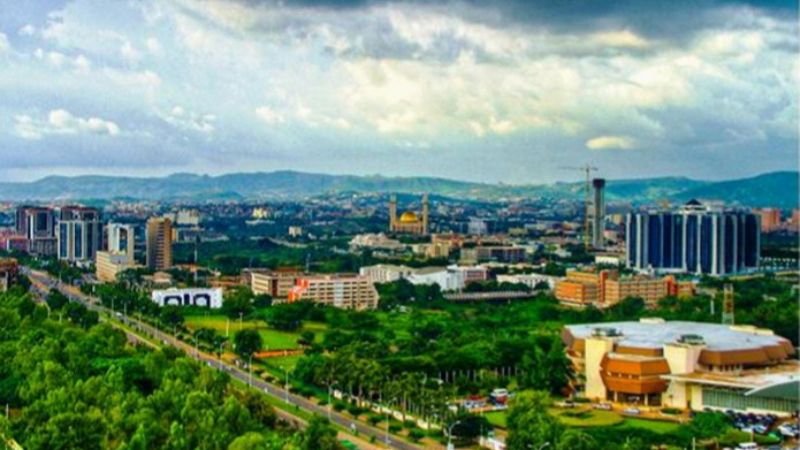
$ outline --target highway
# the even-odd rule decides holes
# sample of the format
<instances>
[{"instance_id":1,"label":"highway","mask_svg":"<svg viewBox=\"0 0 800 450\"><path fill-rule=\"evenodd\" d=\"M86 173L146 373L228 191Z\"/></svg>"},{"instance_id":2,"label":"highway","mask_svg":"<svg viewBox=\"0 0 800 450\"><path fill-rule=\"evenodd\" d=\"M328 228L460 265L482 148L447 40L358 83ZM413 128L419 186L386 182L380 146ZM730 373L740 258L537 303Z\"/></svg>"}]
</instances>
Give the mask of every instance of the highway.
<instances>
[{"instance_id":1,"label":"highway","mask_svg":"<svg viewBox=\"0 0 800 450\"><path fill-rule=\"evenodd\" d=\"M376 441L386 447L403 450L419 450L423 447L405 441L398 437L390 435L388 443L386 441L386 431L355 420L350 417L325 407L320 406L307 399L288 392L280 386L266 382L233 365L227 363L211 354L200 351L194 347L144 322L129 316L122 318L115 316L114 312L104 306L96 299L83 293L75 287L58 283L44 272L34 271L25 267L21 270L30 278L34 287L42 294L46 294L50 288L56 288L72 301L76 301L84 305L89 309L98 312L102 320L125 332L129 340L153 346L153 342L148 342L147 338L181 349L190 357L207 364L208 366L227 373L234 378L257 389L262 393L293 405L297 405L300 409L326 417L336 424L347 430L357 430L359 436L368 439L374 436ZM340 432L340 438L349 440L361 448L370 450L380 448L354 436ZM295 424L304 425L305 421L289 412L275 408L281 418ZM104 314L113 319L105 319ZM425 448L443 448L429 446ZM121 322L129 328L122 327Z\"/></svg>"}]
</instances>

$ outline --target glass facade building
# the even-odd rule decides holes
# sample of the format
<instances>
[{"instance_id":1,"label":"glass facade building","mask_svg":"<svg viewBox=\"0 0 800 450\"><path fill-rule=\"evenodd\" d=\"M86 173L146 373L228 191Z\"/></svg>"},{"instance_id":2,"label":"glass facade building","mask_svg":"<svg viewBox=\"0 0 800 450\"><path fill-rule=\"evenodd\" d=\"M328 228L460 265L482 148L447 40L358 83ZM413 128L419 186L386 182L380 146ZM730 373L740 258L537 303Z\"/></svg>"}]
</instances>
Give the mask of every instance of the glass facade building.
<instances>
[{"instance_id":1,"label":"glass facade building","mask_svg":"<svg viewBox=\"0 0 800 450\"><path fill-rule=\"evenodd\" d=\"M758 215L744 211L728 211L708 208L696 203L691 203L676 211L641 212L628 214L626 218L626 265L630 268L642 270L651 269L662 271L684 272L713 275L722 275L749 271L758 268L760 249L760 220Z\"/></svg>"}]
</instances>

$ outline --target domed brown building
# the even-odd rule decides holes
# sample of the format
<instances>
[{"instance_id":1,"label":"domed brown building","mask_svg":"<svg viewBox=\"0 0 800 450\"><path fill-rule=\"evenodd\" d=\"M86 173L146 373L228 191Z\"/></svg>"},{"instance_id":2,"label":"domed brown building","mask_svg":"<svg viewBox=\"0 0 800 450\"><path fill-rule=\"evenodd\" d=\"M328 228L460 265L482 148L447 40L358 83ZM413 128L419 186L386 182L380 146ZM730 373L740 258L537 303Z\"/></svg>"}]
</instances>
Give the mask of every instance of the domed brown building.
<instances>
[{"instance_id":1,"label":"domed brown building","mask_svg":"<svg viewBox=\"0 0 800 450\"><path fill-rule=\"evenodd\" d=\"M422 211L421 216L414 212L410 211L403 212L398 219L397 212L397 198L392 194L389 205L389 227L391 232L409 234L428 235L428 216L429 212L428 195L424 194L422 198Z\"/></svg>"}]
</instances>

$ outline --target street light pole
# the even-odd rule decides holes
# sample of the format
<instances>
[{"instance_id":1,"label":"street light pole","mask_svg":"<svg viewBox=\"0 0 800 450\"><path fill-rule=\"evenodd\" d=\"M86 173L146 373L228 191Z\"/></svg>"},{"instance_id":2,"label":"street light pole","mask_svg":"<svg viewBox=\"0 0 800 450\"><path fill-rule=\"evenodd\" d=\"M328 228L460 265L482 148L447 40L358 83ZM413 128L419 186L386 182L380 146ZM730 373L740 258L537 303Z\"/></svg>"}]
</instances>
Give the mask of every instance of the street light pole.
<instances>
[{"instance_id":1,"label":"street light pole","mask_svg":"<svg viewBox=\"0 0 800 450\"><path fill-rule=\"evenodd\" d=\"M454 450L454 447L452 443L452 430L454 426L461 423L461 421L455 421L455 422L451 424L448 428L448 439L447 450Z\"/></svg>"},{"instance_id":2,"label":"street light pole","mask_svg":"<svg viewBox=\"0 0 800 450\"><path fill-rule=\"evenodd\" d=\"M252 388L252 352L249 357L248 365L249 375L248 385Z\"/></svg>"}]
</instances>

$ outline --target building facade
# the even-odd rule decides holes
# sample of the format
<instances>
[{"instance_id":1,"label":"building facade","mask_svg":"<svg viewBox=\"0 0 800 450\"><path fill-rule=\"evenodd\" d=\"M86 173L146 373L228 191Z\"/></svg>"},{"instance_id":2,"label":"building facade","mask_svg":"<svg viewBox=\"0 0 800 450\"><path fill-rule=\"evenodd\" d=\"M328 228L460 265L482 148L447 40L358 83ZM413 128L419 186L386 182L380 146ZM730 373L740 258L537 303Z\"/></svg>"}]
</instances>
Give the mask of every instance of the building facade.
<instances>
[{"instance_id":1,"label":"building facade","mask_svg":"<svg viewBox=\"0 0 800 450\"><path fill-rule=\"evenodd\" d=\"M690 282L677 281L674 276L654 277L643 275L622 277L617 270L581 270L569 269L565 278L555 282L555 296L562 305L582 308L590 305L600 308L606 308L614 305L626 298L634 297L643 299L647 307L655 307L660 299L669 296L686 297L694 294L694 285Z\"/></svg>"},{"instance_id":2,"label":"building facade","mask_svg":"<svg viewBox=\"0 0 800 450\"><path fill-rule=\"evenodd\" d=\"M701 411L706 408L789 415L798 409L797 393L800 383L797 374L800 367L797 360L791 358L795 351L790 341L767 330L749 326L734 326L694 322L668 321L653 318L632 322L604 323L566 326L561 334L577 375L575 389L589 399L653 408L668 407Z\"/></svg>"},{"instance_id":3,"label":"building facade","mask_svg":"<svg viewBox=\"0 0 800 450\"><path fill-rule=\"evenodd\" d=\"M109 223L106 227L107 244L106 248L109 252L121 254L126 254L133 258L135 250L135 234L133 225L114 223Z\"/></svg>"},{"instance_id":4,"label":"building facade","mask_svg":"<svg viewBox=\"0 0 800 450\"><path fill-rule=\"evenodd\" d=\"M491 261L505 263L514 264L526 261L526 248L506 245L504 246L478 246L470 248L461 248L461 261L468 263L474 263L487 262Z\"/></svg>"},{"instance_id":5,"label":"building facade","mask_svg":"<svg viewBox=\"0 0 800 450\"><path fill-rule=\"evenodd\" d=\"M97 251L95 259L95 274L99 281L104 282L116 282L118 274L128 269L137 267L133 259L124 253L116 253L108 251Z\"/></svg>"},{"instance_id":6,"label":"building facade","mask_svg":"<svg viewBox=\"0 0 800 450\"><path fill-rule=\"evenodd\" d=\"M593 194L592 203L589 210L590 243L593 248L600 249L605 246L605 239L604 235L605 227L605 216L606 212L604 191L605 187L605 179L599 178L592 179Z\"/></svg>"},{"instance_id":7,"label":"building facade","mask_svg":"<svg viewBox=\"0 0 800 450\"><path fill-rule=\"evenodd\" d=\"M770 233L781 229L782 223L781 213L780 209L774 208L764 208L755 211L760 216L761 232L766 233Z\"/></svg>"},{"instance_id":8,"label":"building facade","mask_svg":"<svg viewBox=\"0 0 800 450\"><path fill-rule=\"evenodd\" d=\"M376 264L378 265L360 267L359 275L365 277L373 283L388 283L409 277L415 270L406 266L385 264Z\"/></svg>"},{"instance_id":9,"label":"building facade","mask_svg":"<svg viewBox=\"0 0 800 450\"><path fill-rule=\"evenodd\" d=\"M146 262L149 269L156 270L163 270L173 266L172 251L172 223L169 218L157 217L153 217L148 220L146 226Z\"/></svg>"},{"instance_id":10,"label":"building facade","mask_svg":"<svg viewBox=\"0 0 800 450\"><path fill-rule=\"evenodd\" d=\"M712 275L732 274L757 269L759 265L760 245L760 216L749 212L714 209L692 201L676 212L645 212L628 214L626 218L626 264L630 269L683 272Z\"/></svg>"},{"instance_id":11,"label":"building facade","mask_svg":"<svg viewBox=\"0 0 800 450\"><path fill-rule=\"evenodd\" d=\"M327 275L323 276L310 276L299 278L288 294L288 303L305 300L339 308L360 310L377 308L379 297L377 291L372 283L365 277L354 275Z\"/></svg>"},{"instance_id":12,"label":"building facade","mask_svg":"<svg viewBox=\"0 0 800 450\"><path fill-rule=\"evenodd\" d=\"M287 298L290 292L295 285L297 280L302 277L303 273L295 269L264 270L256 269L251 269L247 275L252 292L257 295L269 295L274 298Z\"/></svg>"},{"instance_id":13,"label":"building facade","mask_svg":"<svg viewBox=\"0 0 800 450\"><path fill-rule=\"evenodd\" d=\"M79 262L94 261L96 252L101 249L102 241L102 227L99 209L76 206L68 206L60 209L57 222L57 237L58 259L72 262Z\"/></svg>"},{"instance_id":14,"label":"building facade","mask_svg":"<svg viewBox=\"0 0 800 450\"><path fill-rule=\"evenodd\" d=\"M56 223L56 217L53 210L45 207L25 206L20 206L16 212L16 224L17 234L26 238L26 247L25 251L35 255L44 256L53 256L57 255Z\"/></svg>"}]
</instances>

